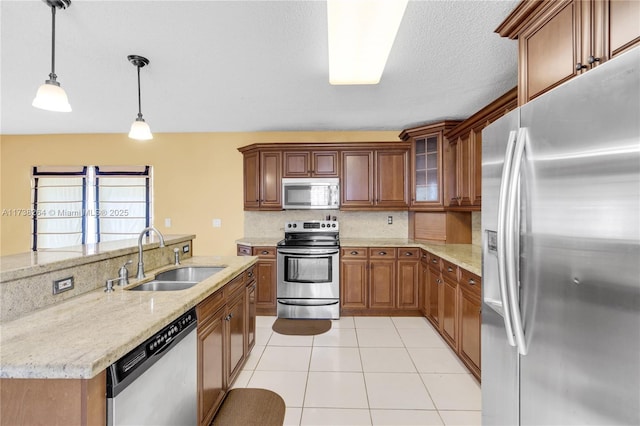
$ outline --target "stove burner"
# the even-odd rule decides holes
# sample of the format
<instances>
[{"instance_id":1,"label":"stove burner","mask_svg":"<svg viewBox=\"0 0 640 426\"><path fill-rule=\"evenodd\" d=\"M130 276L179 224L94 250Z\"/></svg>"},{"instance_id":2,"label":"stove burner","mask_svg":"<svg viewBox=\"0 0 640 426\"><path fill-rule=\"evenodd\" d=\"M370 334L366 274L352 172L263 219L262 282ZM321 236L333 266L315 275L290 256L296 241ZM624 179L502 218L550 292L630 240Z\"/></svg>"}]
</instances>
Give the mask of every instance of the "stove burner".
<instances>
[{"instance_id":1,"label":"stove burner","mask_svg":"<svg viewBox=\"0 0 640 426\"><path fill-rule=\"evenodd\" d=\"M285 238L278 243L278 247L339 247L339 226L337 221L331 221L321 220L319 221L301 221L287 222L285 225Z\"/></svg>"}]
</instances>

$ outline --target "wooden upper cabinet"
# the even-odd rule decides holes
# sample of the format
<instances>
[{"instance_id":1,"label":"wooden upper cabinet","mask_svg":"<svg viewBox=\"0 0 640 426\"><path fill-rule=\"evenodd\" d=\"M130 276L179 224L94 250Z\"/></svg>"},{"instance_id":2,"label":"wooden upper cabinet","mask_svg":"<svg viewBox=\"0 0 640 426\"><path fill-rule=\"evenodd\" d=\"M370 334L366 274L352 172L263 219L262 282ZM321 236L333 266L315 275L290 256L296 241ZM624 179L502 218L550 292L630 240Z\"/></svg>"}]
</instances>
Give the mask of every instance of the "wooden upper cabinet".
<instances>
[{"instance_id":1,"label":"wooden upper cabinet","mask_svg":"<svg viewBox=\"0 0 640 426\"><path fill-rule=\"evenodd\" d=\"M278 210L282 209L281 194L281 152L268 152L260 152L260 196L260 209L271 209Z\"/></svg>"},{"instance_id":2,"label":"wooden upper cabinet","mask_svg":"<svg viewBox=\"0 0 640 426\"><path fill-rule=\"evenodd\" d=\"M409 155L410 143L397 142L349 143L295 143L253 144L238 149L243 155L244 179L244 210L282 210L282 178L340 178L341 194L341 209L359 210L378 209L407 210L409 203Z\"/></svg>"},{"instance_id":3,"label":"wooden upper cabinet","mask_svg":"<svg viewBox=\"0 0 640 426\"><path fill-rule=\"evenodd\" d=\"M444 152L445 186L445 205L448 210L476 211L481 209L482 167L482 130L489 124L515 108L517 104L517 87L509 91L486 106L470 117L449 130L444 135L450 146L445 146Z\"/></svg>"},{"instance_id":4,"label":"wooden upper cabinet","mask_svg":"<svg viewBox=\"0 0 640 426\"><path fill-rule=\"evenodd\" d=\"M375 205L379 207L390 208L395 207L405 209L408 207L408 173L409 169L408 162L408 150L385 150L375 152L376 167L375 194Z\"/></svg>"},{"instance_id":5,"label":"wooden upper cabinet","mask_svg":"<svg viewBox=\"0 0 640 426\"><path fill-rule=\"evenodd\" d=\"M287 178L306 177L339 177L339 158L337 150L330 151L283 151L283 177Z\"/></svg>"},{"instance_id":6,"label":"wooden upper cabinet","mask_svg":"<svg viewBox=\"0 0 640 426\"><path fill-rule=\"evenodd\" d=\"M445 196L447 179L444 148L448 145L443 133L458 125L460 121L446 121L404 130L399 137L411 143L410 168L410 210L443 210L446 200Z\"/></svg>"},{"instance_id":7,"label":"wooden upper cabinet","mask_svg":"<svg viewBox=\"0 0 640 426\"><path fill-rule=\"evenodd\" d=\"M373 161L374 153L371 149L363 151L348 151L342 152L342 169L341 192L341 208L350 207L372 207L374 203L373 188L373 177L374 165Z\"/></svg>"},{"instance_id":8,"label":"wooden upper cabinet","mask_svg":"<svg viewBox=\"0 0 640 426\"><path fill-rule=\"evenodd\" d=\"M496 30L502 36L518 40L519 52L518 101L521 105L581 73L588 71L618 54L640 44L640 3L636 0L561 0L553 1L523 0Z\"/></svg>"},{"instance_id":9,"label":"wooden upper cabinet","mask_svg":"<svg viewBox=\"0 0 640 426\"><path fill-rule=\"evenodd\" d=\"M258 151L244 153L243 159L244 177L244 209L249 210L258 209L260 206L260 156Z\"/></svg>"},{"instance_id":10,"label":"wooden upper cabinet","mask_svg":"<svg viewBox=\"0 0 640 426\"><path fill-rule=\"evenodd\" d=\"M640 2L637 0L612 0L607 2L602 2L603 9L602 18L604 34L602 38L607 41L605 43L605 48L609 58L613 57L635 46L640 45Z\"/></svg>"},{"instance_id":11,"label":"wooden upper cabinet","mask_svg":"<svg viewBox=\"0 0 640 426\"><path fill-rule=\"evenodd\" d=\"M343 151L341 161L342 165L341 180L341 209L383 208L388 209L408 209L408 195L409 147L405 144L398 143L404 147L396 149L392 148L364 150Z\"/></svg>"},{"instance_id":12,"label":"wooden upper cabinet","mask_svg":"<svg viewBox=\"0 0 640 426\"><path fill-rule=\"evenodd\" d=\"M243 154L244 190L244 210L282 210L281 198L282 156L281 151L272 151L248 150L240 149Z\"/></svg>"}]
</instances>

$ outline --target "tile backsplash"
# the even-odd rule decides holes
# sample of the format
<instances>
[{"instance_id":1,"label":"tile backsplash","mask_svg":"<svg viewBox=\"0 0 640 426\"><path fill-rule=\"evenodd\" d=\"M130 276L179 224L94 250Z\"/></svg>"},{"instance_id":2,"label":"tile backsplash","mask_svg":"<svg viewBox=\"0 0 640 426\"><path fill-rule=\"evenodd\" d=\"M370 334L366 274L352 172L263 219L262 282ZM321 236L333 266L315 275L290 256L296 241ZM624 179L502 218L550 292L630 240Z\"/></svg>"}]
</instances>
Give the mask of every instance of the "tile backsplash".
<instances>
[{"instance_id":1,"label":"tile backsplash","mask_svg":"<svg viewBox=\"0 0 640 426\"><path fill-rule=\"evenodd\" d=\"M340 234L342 238L408 238L408 211L351 211L328 210L288 210L271 212L263 211L244 211L244 237L284 238L284 223L288 221L303 220L316 220L325 219L326 215L335 216L340 223ZM481 246L481 212L472 212L472 244ZM393 223L388 225L388 216L392 217Z\"/></svg>"},{"instance_id":2,"label":"tile backsplash","mask_svg":"<svg viewBox=\"0 0 640 426\"><path fill-rule=\"evenodd\" d=\"M408 211L376 211L372 212L366 211L315 210L288 210L284 211L262 212L244 211L244 236L249 237L283 238L284 232L284 225L286 221L305 220L323 220L328 215L337 219L340 223L340 234L342 238L407 238L408 232ZM388 216L392 216L393 224L388 224Z\"/></svg>"},{"instance_id":3,"label":"tile backsplash","mask_svg":"<svg viewBox=\"0 0 640 426\"><path fill-rule=\"evenodd\" d=\"M472 224L472 244L480 246L482 245L482 241L481 218L481 212L471 212Z\"/></svg>"}]
</instances>

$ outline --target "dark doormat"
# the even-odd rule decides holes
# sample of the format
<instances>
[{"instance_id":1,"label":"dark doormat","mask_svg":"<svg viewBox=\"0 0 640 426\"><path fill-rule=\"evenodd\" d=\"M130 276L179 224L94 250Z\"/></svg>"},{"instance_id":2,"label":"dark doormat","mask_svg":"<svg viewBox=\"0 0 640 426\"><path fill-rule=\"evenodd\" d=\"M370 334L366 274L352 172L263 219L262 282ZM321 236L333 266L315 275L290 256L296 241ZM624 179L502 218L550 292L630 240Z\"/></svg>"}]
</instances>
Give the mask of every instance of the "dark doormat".
<instances>
[{"instance_id":1,"label":"dark doormat","mask_svg":"<svg viewBox=\"0 0 640 426\"><path fill-rule=\"evenodd\" d=\"M266 389L248 388L235 388L228 392L218 412L213 419L211 426L244 426L248 425L263 426L282 426L284 422L285 412L286 409L284 400L276 393Z\"/></svg>"},{"instance_id":2,"label":"dark doormat","mask_svg":"<svg viewBox=\"0 0 640 426\"><path fill-rule=\"evenodd\" d=\"M331 329L331 320L325 319L288 319L278 318L273 324L272 329L277 333L285 335L315 335L324 333Z\"/></svg>"}]
</instances>

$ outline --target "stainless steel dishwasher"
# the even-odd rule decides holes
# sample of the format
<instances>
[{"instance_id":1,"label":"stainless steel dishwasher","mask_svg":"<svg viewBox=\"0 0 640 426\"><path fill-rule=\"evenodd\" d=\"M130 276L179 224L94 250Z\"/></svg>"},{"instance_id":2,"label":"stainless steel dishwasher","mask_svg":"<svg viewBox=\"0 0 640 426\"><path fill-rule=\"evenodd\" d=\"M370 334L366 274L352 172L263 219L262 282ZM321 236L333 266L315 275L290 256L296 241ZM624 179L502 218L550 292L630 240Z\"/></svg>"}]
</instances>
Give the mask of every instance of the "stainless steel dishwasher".
<instances>
[{"instance_id":1,"label":"stainless steel dishwasher","mask_svg":"<svg viewBox=\"0 0 640 426\"><path fill-rule=\"evenodd\" d=\"M194 308L171 323L109 367L107 371L107 425L114 426L133 425L137 426L146 425L196 425L197 419L197 345L196 332L197 320Z\"/></svg>"}]
</instances>

